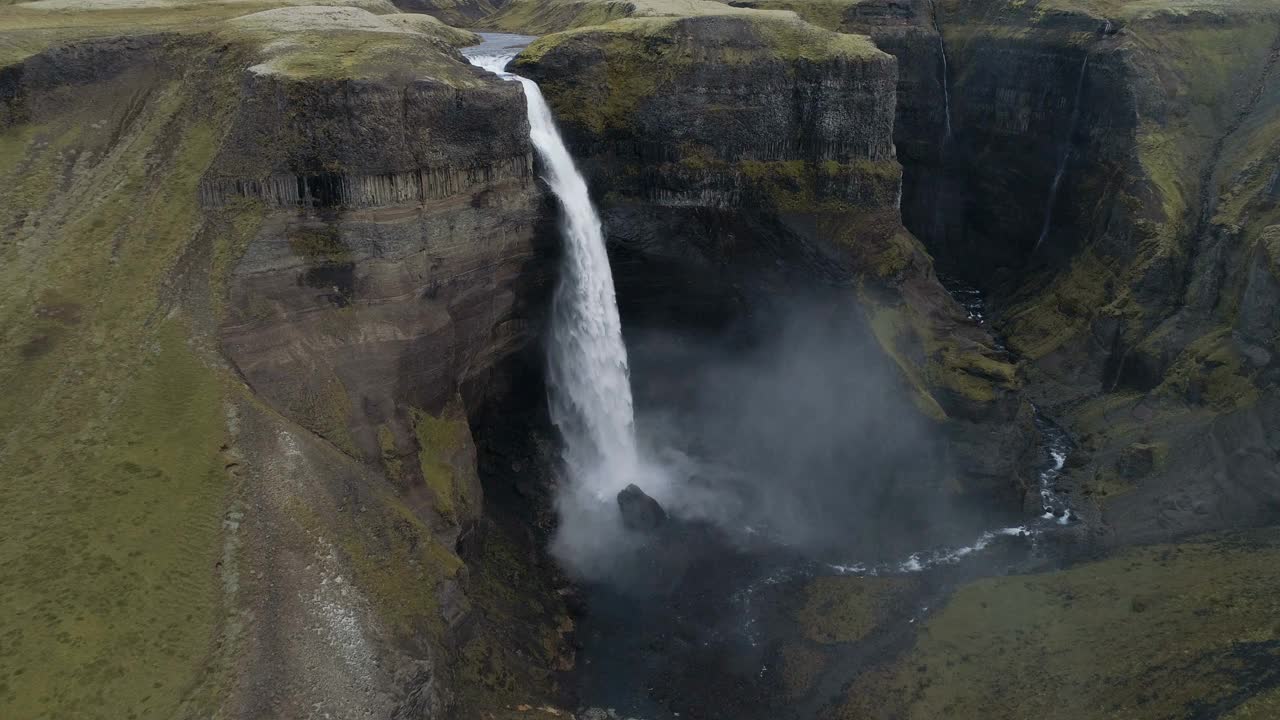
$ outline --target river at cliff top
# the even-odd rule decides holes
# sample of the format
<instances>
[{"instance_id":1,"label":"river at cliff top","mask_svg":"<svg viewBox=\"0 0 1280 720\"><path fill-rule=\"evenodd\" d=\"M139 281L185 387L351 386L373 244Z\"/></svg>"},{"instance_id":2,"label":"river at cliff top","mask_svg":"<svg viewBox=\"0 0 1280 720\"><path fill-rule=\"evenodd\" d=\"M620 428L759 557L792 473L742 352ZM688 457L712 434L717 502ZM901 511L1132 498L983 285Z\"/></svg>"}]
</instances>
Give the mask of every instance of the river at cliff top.
<instances>
[{"instance_id":1,"label":"river at cliff top","mask_svg":"<svg viewBox=\"0 0 1280 720\"><path fill-rule=\"evenodd\" d=\"M463 53L468 57L514 55L538 38L537 36L503 33L477 32L481 39L481 43L464 48Z\"/></svg>"}]
</instances>

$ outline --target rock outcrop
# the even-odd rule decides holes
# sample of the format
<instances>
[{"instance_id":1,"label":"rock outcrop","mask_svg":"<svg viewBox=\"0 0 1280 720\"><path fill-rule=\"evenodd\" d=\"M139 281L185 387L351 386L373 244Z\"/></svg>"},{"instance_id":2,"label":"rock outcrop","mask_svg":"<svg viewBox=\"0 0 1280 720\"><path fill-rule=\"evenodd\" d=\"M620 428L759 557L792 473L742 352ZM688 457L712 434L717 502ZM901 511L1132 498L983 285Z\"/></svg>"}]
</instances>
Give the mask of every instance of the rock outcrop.
<instances>
[{"instance_id":1,"label":"rock outcrop","mask_svg":"<svg viewBox=\"0 0 1280 720\"><path fill-rule=\"evenodd\" d=\"M667 515L659 503L634 484L630 484L619 492L616 499L623 519L624 526L635 531L650 531L660 528L667 520Z\"/></svg>"}]
</instances>

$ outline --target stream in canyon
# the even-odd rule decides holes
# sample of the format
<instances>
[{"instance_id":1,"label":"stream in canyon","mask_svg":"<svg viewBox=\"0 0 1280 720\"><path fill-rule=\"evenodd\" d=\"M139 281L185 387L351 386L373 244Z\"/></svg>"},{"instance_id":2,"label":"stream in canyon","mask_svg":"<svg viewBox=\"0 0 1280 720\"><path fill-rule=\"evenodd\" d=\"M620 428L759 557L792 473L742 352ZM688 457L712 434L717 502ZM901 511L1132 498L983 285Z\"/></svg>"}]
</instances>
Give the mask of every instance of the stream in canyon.
<instances>
[{"instance_id":1,"label":"stream in canyon","mask_svg":"<svg viewBox=\"0 0 1280 720\"><path fill-rule=\"evenodd\" d=\"M482 33L483 43L464 51L471 63L522 86L541 175L559 202L564 253L547 333L548 406L562 444L552 555L579 584L585 609L577 628L579 651L570 679L574 703L652 720L680 717L754 718L811 715L854 666L840 665L809 698L780 707L776 695L778 642L796 631L787 609L815 577L925 576L915 602L882 635L886 653L957 578L1003 573L1044 556L1055 534L1074 517L1056 484L1070 449L1070 438L1047 419L1036 415L1044 454L1038 473L1039 513L1022 518L975 516L948 507L907 507L883 489L929 482L945 470L936 437L911 421L893 374L868 348L869 334L820 298L779 303L773 311L713 338L644 328L623 333L601 221L536 83L505 70L532 37ZM644 528L623 520L621 491L634 483L654 507ZM983 299L979 291L950 282L948 287L976 325L985 323ZM866 650L848 662L867 662Z\"/></svg>"}]
</instances>

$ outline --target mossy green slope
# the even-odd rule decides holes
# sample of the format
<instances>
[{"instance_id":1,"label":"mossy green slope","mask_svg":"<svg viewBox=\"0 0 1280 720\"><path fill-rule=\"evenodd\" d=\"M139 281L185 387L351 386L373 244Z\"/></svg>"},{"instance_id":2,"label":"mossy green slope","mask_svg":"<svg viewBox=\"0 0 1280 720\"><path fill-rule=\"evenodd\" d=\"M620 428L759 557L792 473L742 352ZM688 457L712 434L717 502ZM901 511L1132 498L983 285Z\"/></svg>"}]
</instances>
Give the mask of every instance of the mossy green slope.
<instances>
[{"instance_id":1,"label":"mossy green slope","mask_svg":"<svg viewBox=\"0 0 1280 720\"><path fill-rule=\"evenodd\" d=\"M60 110L1 131L5 151L1 283L0 381L8 390L0 400L0 462L7 479L0 489L0 562L5 590L0 605L0 714L9 717L175 717L185 696L204 674L218 612L215 563L219 557L220 511L227 484L221 452L226 435L223 402L228 380L210 361L210 342L177 299L182 292L208 293L186 273L197 247L207 242L195 197L199 177L212 159L231 98L225 79L209 69L166 75L144 64L129 71L113 86L54 94ZM218 67L217 57L176 45L165 51L203 68Z\"/></svg>"},{"instance_id":2,"label":"mossy green slope","mask_svg":"<svg viewBox=\"0 0 1280 720\"><path fill-rule=\"evenodd\" d=\"M58 44L91 38L114 37L161 32L200 34L230 18L284 6L338 6L359 8L378 14L397 13L396 7L386 0L133 0L100 2L96 0L38 0L34 2L0 3L0 65L14 62Z\"/></svg>"},{"instance_id":3,"label":"mossy green slope","mask_svg":"<svg viewBox=\"0 0 1280 720\"><path fill-rule=\"evenodd\" d=\"M298 79L382 76L426 77L464 84L472 82L473 75L466 66L457 61L453 48L479 42L477 35L445 25L431 16L408 14L376 15L360 8L342 7L284 7L237 17L221 25L221 34L229 39L257 44L261 61L250 68L258 74L279 74Z\"/></svg>"},{"instance_id":4,"label":"mossy green slope","mask_svg":"<svg viewBox=\"0 0 1280 720\"><path fill-rule=\"evenodd\" d=\"M250 243L260 238L274 209L244 198L201 206L201 183L221 155L237 152L227 133L249 121L244 94L264 74L286 75L288 82L466 85L481 77L455 51L476 36L376 1L343 7L277 7L288 3L133 3L75 9L51 2L0 8L0 62L10 66L0 120L0 373L0 467L6 478L0 496L0 717L208 717L262 704L245 669L282 678L284 707L303 707L299 691L321 674L313 667L277 667L331 639L276 636L297 617L281 619L277 580L306 601L309 576L268 576L285 553L322 554L355 581L351 613L374 647L358 677L332 693L394 705L421 680L396 673L437 661L444 700L482 683L479 668L450 668L453 646L485 642L493 662L519 663L491 633L445 638L471 607L467 574L454 546L461 525L473 523L483 509L466 411L456 405L411 413L416 434L383 444L386 475L352 457L346 392L340 387L289 419L291 408L268 408L232 369L219 344L232 275ZM323 232L280 239L304 256L334 261L344 249ZM549 676L521 665L511 681L513 698ZM260 157L245 157L236 167L263 174L279 170ZM285 476L296 482L284 509L274 504ZM360 514L341 512L348 492L361 492ZM426 487L405 488L397 474L424 475ZM265 537L282 540L282 547L240 552ZM336 438L330 445L304 434L308 429ZM244 476L271 480L247 489ZM257 516L240 528L248 505Z\"/></svg>"},{"instance_id":5,"label":"mossy green slope","mask_svg":"<svg viewBox=\"0 0 1280 720\"><path fill-rule=\"evenodd\" d=\"M920 628L914 648L891 666L864 674L851 688L838 718L914 718L969 717L1003 718L1160 717L1256 717L1274 706L1275 665L1280 656L1280 624L1276 623L1280 582L1280 533L1267 531L1249 535L1129 549L1109 559L1054 573L986 579L964 586Z\"/></svg>"}]
</instances>

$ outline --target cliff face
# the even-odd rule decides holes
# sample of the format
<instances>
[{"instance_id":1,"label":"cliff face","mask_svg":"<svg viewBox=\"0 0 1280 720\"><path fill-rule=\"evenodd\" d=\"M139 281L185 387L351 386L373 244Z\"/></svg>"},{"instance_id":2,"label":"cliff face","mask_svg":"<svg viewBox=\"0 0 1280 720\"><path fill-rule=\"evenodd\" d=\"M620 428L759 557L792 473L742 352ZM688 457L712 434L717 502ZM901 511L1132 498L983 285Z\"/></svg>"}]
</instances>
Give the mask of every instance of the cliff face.
<instances>
[{"instance_id":1,"label":"cliff face","mask_svg":"<svg viewBox=\"0 0 1280 720\"><path fill-rule=\"evenodd\" d=\"M484 511L480 466L493 461L470 427L511 389L508 368L537 335L553 254L538 241L545 200L535 181L520 90L468 66L451 45L473 37L420 16L378 15L348 7L280 9L144 36L50 39L51 29L18 36L37 50L0 71L5 293L4 383L24 390L5 399L3 465L29 481L28 490L6 488L6 527L26 527L30 512L46 514L24 542L4 548L21 556L5 596L6 672L22 661L32 678L0 693L7 715L304 716L435 716L546 696L564 652L562 603L550 585L554 572L531 572L523 559L537 555L532 535ZM57 621L36 633L32 614L58 597ZM533 438L499 460L532 465ZM48 686L85 689L46 697L35 690ZM17 8L26 22L60 20ZM30 657L61 658L32 668Z\"/></svg>"},{"instance_id":2,"label":"cliff face","mask_svg":"<svg viewBox=\"0 0 1280 720\"><path fill-rule=\"evenodd\" d=\"M897 97L894 124L894 142L898 159L903 167L901 206L903 220L909 230L936 254L940 249L932 243L935 229L926 219L933 219L939 171L954 134L950 90L950 73L940 32L935 4L926 0L864 0L860 2L797 2L789 0L740 0L732 4L739 7L793 11L809 22L837 32L868 35L877 47L898 59Z\"/></svg>"},{"instance_id":3,"label":"cliff face","mask_svg":"<svg viewBox=\"0 0 1280 720\"><path fill-rule=\"evenodd\" d=\"M202 198L213 207L251 202L265 206L266 213L229 275L227 312L219 329L223 350L256 395L351 458L382 473L389 502L403 517L353 521L354 581L370 595L380 618L399 617L406 637L433 639L434 662L408 681L417 694L407 701L416 709L438 713L460 701L473 709L517 688L503 658L533 636L484 596L476 606L470 596L485 584L484 557L468 557L459 540L468 536L473 556L501 541L499 529L481 517L484 505L470 423L505 386L490 375L507 359L524 351L537 336L550 278L551 233L535 233L542 216L542 193L535 184L522 95L517 87L463 67L464 83L395 78L316 80L271 74L251 76L233 125L202 186ZM544 678L558 645L554 636L524 661ZM367 508L364 490L339 502ZM266 664L254 673L268 685L276 671ZM518 692L531 693L536 682L522 677ZM409 600L414 593L429 593L429 600ZM267 612L287 615L285 606Z\"/></svg>"},{"instance_id":4,"label":"cliff face","mask_svg":"<svg viewBox=\"0 0 1280 720\"><path fill-rule=\"evenodd\" d=\"M941 429L950 467L920 486L885 489L901 503L932 507L970 501L988 508L1016 508L1030 439L1029 410L1018 401L1015 374L983 331L970 325L933 276L930 259L900 223L901 168L894 157L895 62L860 37L827 33L784 13L758 13L686 18L636 18L540 39L516 60L516 70L538 80L602 206L622 311L631 326L719 325L796 293L823 293L855 323L860 317L903 379L918 414Z\"/></svg>"},{"instance_id":5,"label":"cliff face","mask_svg":"<svg viewBox=\"0 0 1280 720\"><path fill-rule=\"evenodd\" d=\"M1276 450L1269 435L1241 429L1272 424L1274 327L1256 311L1273 286L1267 262L1267 228L1275 223L1271 162L1275 129L1277 15L1265 2L1177 3L1162 9L1122 3L876 0L869 2L794 3L746 2L754 8L793 9L826 28L866 33L900 61L895 139L904 176L903 221L947 271L982 285L992 293L998 331L1016 354L1029 360L1029 393L1069 421L1096 457L1071 473L1088 506L1100 508L1110 538L1153 539L1269 518L1276 498L1250 478L1272 476L1257 464Z\"/></svg>"},{"instance_id":6,"label":"cliff face","mask_svg":"<svg viewBox=\"0 0 1280 720\"><path fill-rule=\"evenodd\" d=\"M278 407L355 456L380 463L389 432L396 455L415 456L414 411L438 412L455 401L461 385L480 376L531 340L548 277L544 248L534 244L542 197L534 181L521 93L516 86L484 78L475 70L474 87L460 87L435 80L309 80L276 75L252 75L224 145L202 183L202 201L217 208L250 202L266 206L267 214L230 275L228 309L222 325L223 347L252 387ZM410 466L408 482L420 485L420 471ZM461 524L474 520L479 507L467 508Z\"/></svg>"},{"instance_id":7,"label":"cliff face","mask_svg":"<svg viewBox=\"0 0 1280 720\"><path fill-rule=\"evenodd\" d=\"M1268 286L1257 270L1268 226L1276 222L1266 175L1277 121L1274 73L1280 16L1246 2L1193 12L1121 10L1105 16L1067 5L1033 19L999 3L951 3L942 5L942 33L953 53L956 132L970 158L1001 159L992 166L961 160L962 181L1020 200L1010 187L1022 181L1039 188L1038 215L1022 218L994 197L982 200L1002 227L1015 230L1004 243L982 242L1004 257L991 262L1035 271L998 283L1008 298L1002 324L1011 348L1031 359L1046 400L1064 405L1094 458L1075 475L1081 489L1101 510L1105 526L1121 540L1153 539L1264 521L1274 514L1273 471L1264 467L1276 451L1275 437L1255 428L1270 426L1277 387L1269 370L1275 337L1248 312ZM993 237L956 213L944 183L956 181L949 163L935 214L948 220L938 247L971 252L970 237ZM1022 137L1060 138L1053 153L1022 144ZM983 150L996 138L1024 151L1016 157ZM1057 128L1038 121L1055 116Z\"/></svg>"}]
</instances>

